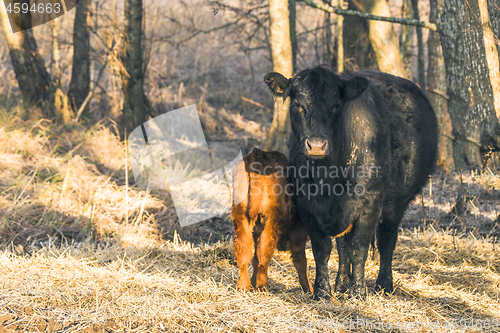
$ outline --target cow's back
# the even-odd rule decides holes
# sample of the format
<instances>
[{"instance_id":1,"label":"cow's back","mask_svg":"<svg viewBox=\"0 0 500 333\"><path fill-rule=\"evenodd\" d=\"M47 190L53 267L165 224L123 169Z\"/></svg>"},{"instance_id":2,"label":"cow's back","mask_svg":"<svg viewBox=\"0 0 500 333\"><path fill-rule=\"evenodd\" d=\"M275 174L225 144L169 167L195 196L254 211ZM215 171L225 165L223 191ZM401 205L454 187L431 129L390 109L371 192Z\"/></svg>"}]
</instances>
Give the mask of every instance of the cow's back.
<instances>
[{"instance_id":1,"label":"cow's back","mask_svg":"<svg viewBox=\"0 0 500 333\"><path fill-rule=\"evenodd\" d=\"M355 72L353 75L361 76L367 78L372 86L380 93L386 104L385 114L382 115L389 129L391 154L388 173L388 191L386 191L387 200L411 200L427 182L429 175L433 172L437 156L438 125L437 120L431 105L418 86L411 81L382 72L371 70Z\"/></svg>"}]
</instances>

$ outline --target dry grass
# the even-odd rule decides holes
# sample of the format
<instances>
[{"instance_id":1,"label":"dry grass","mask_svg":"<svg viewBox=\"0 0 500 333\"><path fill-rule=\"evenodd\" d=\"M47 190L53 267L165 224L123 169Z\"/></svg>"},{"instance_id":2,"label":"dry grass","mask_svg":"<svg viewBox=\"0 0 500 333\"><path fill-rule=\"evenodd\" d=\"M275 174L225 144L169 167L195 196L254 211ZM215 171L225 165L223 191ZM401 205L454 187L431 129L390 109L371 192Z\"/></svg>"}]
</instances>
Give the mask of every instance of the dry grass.
<instances>
[{"instance_id":1,"label":"dry grass","mask_svg":"<svg viewBox=\"0 0 500 333\"><path fill-rule=\"evenodd\" d=\"M288 254L278 252L270 267L270 293L243 293L234 289L237 279L237 269L234 264L231 242L220 243L207 247L195 247L178 239L153 246L123 248L119 246L69 246L63 247L49 246L29 254L17 255L15 250L0 252L0 265L3 276L0 282L0 318L5 328L10 330L75 332L86 329L90 332L117 331L151 332L158 331L181 332L291 332L319 331L329 326L333 332L343 332L339 325L345 321L362 319L375 325L380 322L410 328L413 323L424 323L423 329L383 330L397 332L498 332L493 323L500 321L500 255L490 243L472 238L459 238L429 230L425 233L405 231L401 234L394 260L395 291L393 295L385 296L372 292L379 264L376 260L367 262L367 276L370 292L366 301L359 301L337 295L329 302L316 302L300 291L295 271ZM484 330L465 328L446 329L446 321L463 319L462 325L489 320L492 327ZM334 252L330 261L332 281L336 275L337 257ZM361 326L350 330L358 332L378 331ZM306 255L313 266L312 254L309 248ZM315 329L305 329L308 325L317 325ZM310 271L314 278L314 266Z\"/></svg>"},{"instance_id":2,"label":"dry grass","mask_svg":"<svg viewBox=\"0 0 500 333\"><path fill-rule=\"evenodd\" d=\"M22 121L35 115L24 115L17 106L20 99L4 38L0 35L1 84L0 143L0 331L57 332L95 331L242 332L380 331L407 332L497 332L499 321L500 263L496 240L500 232L498 213L500 177L497 171L469 172L448 175L437 173L423 193L423 209L419 197L406 213L394 260L395 294L377 295L373 289L378 267L378 261L369 259L366 266L369 295L367 300L359 301L336 294L330 302L315 302L300 290L294 268L287 253L276 253L270 268L271 287L269 293L241 293L234 289L237 279L231 244L231 221L226 217L183 228L178 225L170 194L159 191L146 192L134 186L131 169L126 172L125 146L117 137L113 120L107 118L96 125L61 126L45 120ZM272 98L261 79L272 67L263 41L245 42L251 26L219 31L209 36L203 34L176 48L146 37L146 44L152 43L146 83L148 95L159 113L196 103L208 141L229 140L251 149L265 138L271 115ZM209 29L232 20L234 15L222 12L215 16L205 0L192 0L198 10L192 12L181 3L162 1L162 11L155 10L161 3L147 1L146 36L153 36L151 22L158 15L156 34L175 42L191 35L189 22L195 22L198 28ZM100 83L107 91L98 91L89 106L88 121L115 116L120 107L120 90L112 70L108 69ZM103 10L93 15L93 24L99 21L99 36L93 36L93 58L97 69L104 54L102 41L116 33L109 14L113 0L101 2ZM321 39L306 33L300 40L299 68L324 63ZM62 17L61 43L63 82L68 85L72 53L71 42L72 16ZM301 7L303 22L298 27L299 31L313 30L323 24L323 14ZM50 59L50 34L47 25L34 28L43 58ZM332 284L335 277L338 261L334 250L330 263ZM307 252L311 276L314 281L314 262L310 248ZM490 327L482 330L468 327L481 324L480 320L489 320ZM453 209L461 199L463 214L454 214ZM355 324L358 319L370 322L373 328ZM172 16L187 25L183 28L171 22ZM257 101L262 107L245 101L242 97ZM447 321L454 321L457 327L446 328ZM354 327L339 327L350 320ZM255 49L247 54L243 49ZM385 328L376 329L383 322Z\"/></svg>"},{"instance_id":3,"label":"dry grass","mask_svg":"<svg viewBox=\"0 0 500 333\"><path fill-rule=\"evenodd\" d=\"M0 110L0 206L0 243L20 245L32 249L51 238L78 242L88 238L99 239L112 239L123 246L155 244L163 238L171 238L175 229L184 239L221 240L233 231L229 219L216 219L185 228L180 228L170 194L161 190L152 190L149 196L145 189L135 186L130 162L126 162L126 145L118 139L115 123L110 119L103 120L89 129L82 126L61 126L44 119L37 121L24 121L22 111L14 109L8 111ZM262 140L265 130L262 126L239 115L205 106L199 114L209 140L211 136L217 137L211 141L230 140L237 142L243 147L252 146ZM208 188L204 193L216 192L216 188ZM193 102L188 98L184 98L184 103Z\"/></svg>"},{"instance_id":4,"label":"dry grass","mask_svg":"<svg viewBox=\"0 0 500 333\"><path fill-rule=\"evenodd\" d=\"M163 202L150 196L145 196L144 191L125 187L125 151L124 146L108 127L99 124L90 129L57 127L45 119L34 123L25 123L11 114L3 114L3 121L0 130L0 177L0 234L3 243L11 243L35 246L41 239L46 240L48 235L61 237L83 239L93 235L100 238L116 234L124 244L144 244L144 242L154 242L158 239L157 230L154 225L154 217L147 212L160 210L165 207ZM139 216L142 206L146 212Z\"/></svg>"},{"instance_id":5,"label":"dry grass","mask_svg":"<svg viewBox=\"0 0 500 333\"><path fill-rule=\"evenodd\" d=\"M404 327L391 330L409 332L475 331L459 325L481 324L480 320L489 320L489 332L498 331L493 321L499 319L500 261L495 237L497 233L498 174L492 171L463 173L461 183L458 174L436 174L424 193L424 211L418 198L404 218L404 226L415 229L402 231L394 259L395 293L387 297L372 291L378 270L378 260L368 260L366 273L370 292L367 301L357 301L338 294L329 302L315 302L300 290L293 266L287 253L277 253L270 269L271 287L269 293L243 293L233 290L237 279L230 239L210 246L205 244L232 234L229 218L217 219L185 228L179 228L168 193L153 190L151 195L134 187L130 169L128 187L125 177L125 146L112 131L113 122L101 123L89 129L56 125L44 120L36 122L23 121L12 111L0 114L0 188L0 236L4 247L0 255L0 330L74 332L83 330L99 332L103 331L236 332L342 331L340 324L359 319L374 325L380 324ZM226 112L217 124L210 111L201 116L218 126L224 124L240 137L245 135L245 119ZM463 216L452 215L452 207L461 192L466 199ZM332 283L336 274L337 259L335 251L330 262ZM442 326L455 319L463 319L454 330ZM343 330L364 332L378 329L361 326ZM314 278L314 261L309 248L310 275ZM427 218L425 233L421 227L423 211ZM175 230L191 242L181 241Z\"/></svg>"},{"instance_id":6,"label":"dry grass","mask_svg":"<svg viewBox=\"0 0 500 333\"><path fill-rule=\"evenodd\" d=\"M300 290L295 271L287 253L277 253L270 267L271 288L269 293L242 293L235 290L237 275L230 239L210 245L205 243L231 235L231 222L226 217L184 228L179 228L169 195L156 190L150 195L125 182L125 148L111 129L112 122L98 124L91 128L58 126L47 121L24 122L12 111L0 114L0 188L0 236L4 247L0 255L0 331L56 331L60 332L93 331L243 332L370 331L416 332L475 331L459 325L482 325L486 319L491 326L485 332L496 332L499 319L500 261L495 236L497 232L498 174L488 170L482 173L465 172L459 182L459 175L434 174L432 185L424 190L424 211L418 198L404 218L404 226L414 229L401 232L394 260L395 294L383 296L374 292L374 283L378 270L378 260L369 259L365 268L370 293L367 300L361 302L338 294L329 302L315 302ZM240 137L245 134L245 119L226 112L220 121ZM451 214L453 202L461 192L466 199L463 217ZM338 261L334 250L330 263L332 284L335 277ZM314 262L311 251L307 249L311 276L314 280ZM427 220L427 229L421 229L423 211ZM356 324L358 319L370 324L372 328ZM204 122L215 121L206 111ZM192 242L181 241L175 230ZM351 320L354 327L340 328ZM457 326L447 329L447 321ZM129 184L134 183L129 169ZM382 322L385 328L376 330ZM388 324L399 328L387 329Z\"/></svg>"}]
</instances>

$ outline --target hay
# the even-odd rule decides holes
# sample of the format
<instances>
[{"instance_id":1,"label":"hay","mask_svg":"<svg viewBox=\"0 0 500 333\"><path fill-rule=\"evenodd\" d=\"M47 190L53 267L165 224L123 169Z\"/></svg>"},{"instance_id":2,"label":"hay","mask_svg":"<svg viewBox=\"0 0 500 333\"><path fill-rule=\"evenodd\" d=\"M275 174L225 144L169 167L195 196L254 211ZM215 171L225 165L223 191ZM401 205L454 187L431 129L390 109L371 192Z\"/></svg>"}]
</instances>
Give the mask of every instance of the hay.
<instances>
[{"instance_id":1,"label":"hay","mask_svg":"<svg viewBox=\"0 0 500 333\"><path fill-rule=\"evenodd\" d=\"M385 325L382 331L405 332L497 332L498 328L483 329L460 328L458 320L456 329L446 328L447 321L463 319L462 323L484 324L484 320L500 320L500 255L492 244L472 237L460 238L429 230L425 233L405 231L401 233L394 260L395 291L393 295L384 296L373 292L378 266L378 261L368 260L366 274L370 292L366 301L351 300L341 295L335 295L330 302L316 302L300 290L295 271L288 254L278 253L270 266L270 291L266 293L245 293L234 290L237 279L237 268L234 264L231 242L220 243L207 247L195 247L178 239L154 246L123 248L117 245L103 246L48 246L30 254L19 255L7 250L0 253L0 268L3 274L0 284L0 319L7 330L49 331L49 326L65 332L75 332L86 328L88 332L117 331L151 332L155 331L178 332L307 332L327 330L335 332L352 331L359 332L378 331L361 325ZM330 278L334 281L337 265L337 255L333 253L330 262ZM419 322L426 324L420 329L407 329ZM308 261L314 266L311 249L307 249ZM353 321L351 329L339 326ZM386 329L390 325L404 329ZM314 276L314 269L310 266L310 274Z\"/></svg>"},{"instance_id":2,"label":"hay","mask_svg":"<svg viewBox=\"0 0 500 333\"><path fill-rule=\"evenodd\" d=\"M107 127L100 124L89 130L82 128L64 128L45 121L30 123L0 114L0 187L0 238L4 246L0 253L0 331L57 332L156 332L314 332L318 331L345 332L497 332L500 319L500 261L495 237L497 232L498 174L492 171L463 173L461 183L458 174L436 174L423 192L424 210L418 197L406 214L394 258L395 291L393 295L381 295L373 292L379 266L378 259L366 261L366 272L369 294L365 301L350 299L344 295L335 295L330 302L316 302L300 290L295 270L288 253L277 253L269 266L270 290L266 293L245 293L234 290L238 276L232 251L231 222L227 217L184 228L178 226L169 193L153 190L150 195L125 180L125 147ZM451 210L459 192L465 199L463 216L453 216ZM330 262L330 278L334 284L338 261L334 250ZM309 247L307 253L312 281L315 273L312 253ZM205 244L222 238L227 240L211 245ZM421 218L424 212L426 219L425 229Z\"/></svg>"}]
</instances>

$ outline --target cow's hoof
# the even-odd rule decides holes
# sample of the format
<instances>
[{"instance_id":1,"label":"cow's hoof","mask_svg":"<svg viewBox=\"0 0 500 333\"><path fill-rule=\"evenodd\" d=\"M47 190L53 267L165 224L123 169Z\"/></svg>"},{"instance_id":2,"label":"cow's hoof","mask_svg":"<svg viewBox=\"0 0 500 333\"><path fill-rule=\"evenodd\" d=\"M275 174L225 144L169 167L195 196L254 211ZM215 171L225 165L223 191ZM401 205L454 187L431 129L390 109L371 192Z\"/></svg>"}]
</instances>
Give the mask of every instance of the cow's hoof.
<instances>
[{"instance_id":1,"label":"cow's hoof","mask_svg":"<svg viewBox=\"0 0 500 333\"><path fill-rule=\"evenodd\" d=\"M336 293L343 294L347 291L349 290L350 283L350 279L348 275L338 274L337 277L334 290L335 292Z\"/></svg>"},{"instance_id":2,"label":"cow's hoof","mask_svg":"<svg viewBox=\"0 0 500 333\"><path fill-rule=\"evenodd\" d=\"M314 291L313 296L313 300L318 301L323 300L327 300L327 301L331 299L331 297L330 293L325 291L321 289L318 289Z\"/></svg>"},{"instance_id":3,"label":"cow's hoof","mask_svg":"<svg viewBox=\"0 0 500 333\"><path fill-rule=\"evenodd\" d=\"M375 289L378 292L383 291L385 295L386 294L392 294L393 292L393 285L392 280L385 280L377 279Z\"/></svg>"},{"instance_id":4,"label":"cow's hoof","mask_svg":"<svg viewBox=\"0 0 500 333\"><path fill-rule=\"evenodd\" d=\"M352 286L351 287L349 290L349 298L357 299L361 300L365 300L367 296L366 286Z\"/></svg>"},{"instance_id":5,"label":"cow's hoof","mask_svg":"<svg viewBox=\"0 0 500 333\"><path fill-rule=\"evenodd\" d=\"M347 282L345 283L336 283L335 287L334 289L335 293L343 294L344 293L348 290L349 290L349 283Z\"/></svg>"}]
</instances>

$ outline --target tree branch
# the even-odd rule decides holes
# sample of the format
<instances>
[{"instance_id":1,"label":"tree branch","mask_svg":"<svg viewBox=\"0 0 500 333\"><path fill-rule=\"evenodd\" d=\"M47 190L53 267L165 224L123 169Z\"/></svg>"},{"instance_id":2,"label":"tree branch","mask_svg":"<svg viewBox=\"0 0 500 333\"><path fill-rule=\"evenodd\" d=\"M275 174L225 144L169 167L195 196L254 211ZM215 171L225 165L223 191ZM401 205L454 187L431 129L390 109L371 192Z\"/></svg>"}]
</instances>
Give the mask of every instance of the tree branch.
<instances>
[{"instance_id":1,"label":"tree branch","mask_svg":"<svg viewBox=\"0 0 500 333\"><path fill-rule=\"evenodd\" d=\"M306 4L310 6L327 12L334 13L338 15L349 16L353 16L367 19L372 20L376 20L402 24L405 25L410 25L429 29L433 31L437 31L437 26L433 23L404 18L388 17L384 17L373 15L368 13L364 13L352 10L338 8L323 4L318 4L311 0L301 0Z\"/></svg>"}]
</instances>

